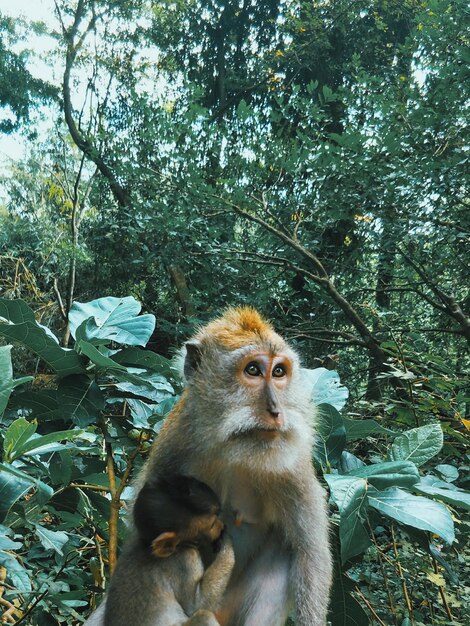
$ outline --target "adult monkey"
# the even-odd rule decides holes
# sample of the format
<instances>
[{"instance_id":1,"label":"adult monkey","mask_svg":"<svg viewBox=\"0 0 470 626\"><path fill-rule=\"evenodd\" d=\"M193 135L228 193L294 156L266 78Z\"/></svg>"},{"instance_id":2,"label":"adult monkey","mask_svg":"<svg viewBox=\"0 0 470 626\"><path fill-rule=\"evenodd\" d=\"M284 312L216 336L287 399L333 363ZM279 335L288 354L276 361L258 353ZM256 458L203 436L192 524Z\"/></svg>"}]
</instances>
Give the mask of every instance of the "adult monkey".
<instances>
[{"instance_id":1,"label":"adult monkey","mask_svg":"<svg viewBox=\"0 0 470 626\"><path fill-rule=\"evenodd\" d=\"M301 377L298 356L261 316L251 308L231 309L199 331L186 345L184 372L188 384L181 400L167 419L154 445L145 473L148 480L173 470L193 476L208 484L219 497L226 512L226 522L234 543L236 563L218 620L225 626L280 626L284 624L290 607L295 608L297 626L325 626L331 574L326 507L323 492L314 474L311 461L313 437L311 403Z\"/></svg>"},{"instance_id":2,"label":"adult monkey","mask_svg":"<svg viewBox=\"0 0 470 626\"><path fill-rule=\"evenodd\" d=\"M221 626L283 626L290 610L295 608L296 626L325 626L332 567L328 539L328 525L324 494L314 474L311 461L313 438L312 411L306 387L302 380L297 355L257 312L249 308L231 309L203 328L187 343L184 370L188 385L180 401L168 417L156 440L142 478L148 484L169 472L193 476L211 487L222 502L226 523L235 549L235 566L218 617ZM88 621L89 626L101 623L97 621Z\"/></svg>"}]
</instances>

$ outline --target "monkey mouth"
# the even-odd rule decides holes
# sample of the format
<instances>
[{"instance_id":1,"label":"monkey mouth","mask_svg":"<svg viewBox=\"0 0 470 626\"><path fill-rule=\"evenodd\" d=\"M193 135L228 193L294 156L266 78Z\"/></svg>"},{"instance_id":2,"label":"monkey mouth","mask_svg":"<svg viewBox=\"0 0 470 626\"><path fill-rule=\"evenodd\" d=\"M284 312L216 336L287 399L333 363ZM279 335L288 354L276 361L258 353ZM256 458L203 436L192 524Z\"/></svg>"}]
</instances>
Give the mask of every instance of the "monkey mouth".
<instances>
[{"instance_id":1,"label":"monkey mouth","mask_svg":"<svg viewBox=\"0 0 470 626\"><path fill-rule=\"evenodd\" d=\"M266 440L273 440L282 435L282 431L277 428L264 427L258 426L250 429L245 430L242 432L237 433L236 437L251 438L258 438Z\"/></svg>"},{"instance_id":2,"label":"monkey mouth","mask_svg":"<svg viewBox=\"0 0 470 626\"><path fill-rule=\"evenodd\" d=\"M246 425L242 428L238 429L230 434L227 440L235 441L240 440L244 441L251 440L254 444L256 441L261 442L272 442L286 435L285 429L275 427L256 425L249 425L251 426Z\"/></svg>"},{"instance_id":3,"label":"monkey mouth","mask_svg":"<svg viewBox=\"0 0 470 626\"><path fill-rule=\"evenodd\" d=\"M274 439L280 436L281 436L282 431L278 429L274 428L258 428L253 431L255 435L259 436L263 439Z\"/></svg>"}]
</instances>

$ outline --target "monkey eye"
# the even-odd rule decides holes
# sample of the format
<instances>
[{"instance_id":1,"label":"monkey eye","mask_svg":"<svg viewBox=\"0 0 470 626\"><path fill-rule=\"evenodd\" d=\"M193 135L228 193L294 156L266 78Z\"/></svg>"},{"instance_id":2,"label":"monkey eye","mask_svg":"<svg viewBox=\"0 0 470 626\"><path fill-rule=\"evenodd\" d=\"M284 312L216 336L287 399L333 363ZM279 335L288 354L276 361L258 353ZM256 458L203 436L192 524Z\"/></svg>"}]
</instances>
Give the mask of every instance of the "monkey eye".
<instances>
[{"instance_id":1,"label":"monkey eye","mask_svg":"<svg viewBox=\"0 0 470 626\"><path fill-rule=\"evenodd\" d=\"M285 376L286 375L286 371L283 365L277 365L273 370L272 372L272 376L275 377L280 378Z\"/></svg>"},{"instance_id":2,"label":"monkey eye","mask_svg":"<svg viewBox=\"0 0 470 626\"><path fill-rule=\"evenodd\" d=\"M261 375L261 371L258 365L254 362L251 362L245 367L244 372L250 376L259 376Z\"/></svg>"}]
</instances>

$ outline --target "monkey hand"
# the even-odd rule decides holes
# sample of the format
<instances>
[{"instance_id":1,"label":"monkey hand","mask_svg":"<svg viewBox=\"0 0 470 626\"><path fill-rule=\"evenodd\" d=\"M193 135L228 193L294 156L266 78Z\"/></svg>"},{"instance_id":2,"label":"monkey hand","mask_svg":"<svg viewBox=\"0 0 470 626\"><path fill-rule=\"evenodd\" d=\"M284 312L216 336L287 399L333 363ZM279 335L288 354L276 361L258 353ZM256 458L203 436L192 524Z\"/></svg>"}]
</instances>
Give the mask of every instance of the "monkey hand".
<instances>
[{"instance_id":1,"label":"monkey hand","mask_svg":"<svg viewBox=\"0 0 470 626\"><path fill-rule=\"evenodd\" d=\"M219 622L216 618L213 612L203 609L198 609L184 624L184 626L220 626Z\"/></svg>"},{"instance_id":2,"label":"monkey hand","mask_svg":"<svg viewBox=\"0 0 470 626\"><path fill-rule=\"evenodd\" d=\"M223 537L220 549L212 564L208 567L204 574L200 584L199 595L199 607L214 611L218 609L232 573L235 561L235 555L231 538L226 532Z\"/></svg>"},{"instance_id":3,"label":"monkey hand","mask_svg":"<svg viewBox=\"0 0 470 626\"><path fill-rule=\"evenodd\" d=\"M232 570L235 563L235 555L234 551L233 544L231 537L225 532L222 537L221 543L218 554L215 560L219 562L219 567L223 567L224 570Z\"/></svg>"}]
</instances>

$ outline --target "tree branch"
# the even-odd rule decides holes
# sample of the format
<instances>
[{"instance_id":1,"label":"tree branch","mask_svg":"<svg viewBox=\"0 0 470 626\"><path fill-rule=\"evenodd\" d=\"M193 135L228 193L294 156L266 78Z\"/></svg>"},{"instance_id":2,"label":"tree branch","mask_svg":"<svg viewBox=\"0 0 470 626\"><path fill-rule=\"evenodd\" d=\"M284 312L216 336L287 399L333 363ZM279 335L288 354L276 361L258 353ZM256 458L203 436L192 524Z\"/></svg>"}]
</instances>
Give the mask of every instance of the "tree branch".
<instances>
[{"instance_id":1,"label":"tree branch","mask_svg":"<svg viewBox=\"0 0 470 626\"><path fill-rule=\"evenodd\" d=\"M408 263L417 273L433 293L437 296L444 306L437 305L436 307L457 321L461 328L463 334L470 344L470 319L465 314L454 296L443 291L429 276L404 250L399 248L399 251ZM427 299L429 299L423 294L419 294Z\"/></svg>"},{"instance_id":2,"label":"tree branch","mask_svg":"<svg viewBox=\"0 0 470 626\"><path fill-rule=\"evenodd\" d=\"M83 136L76 123L73 114L70 85L71 72L78 52L88 34L94 27L96 23L105 13L94 14L85 30L76 43L76 37L85 12L85 0L79 0L75 14L74 22L71 28L67 30L63 24L56 1L56 8L61 20L64 38L67 44L66 55L66 60L62 86L64 115L71 137L79 149L95 164L102 175L107 179L114 197L121 207L127 207L130 202L130 194L118 181L114 173L91 142Z\"/></svg>"}]
</instances>

